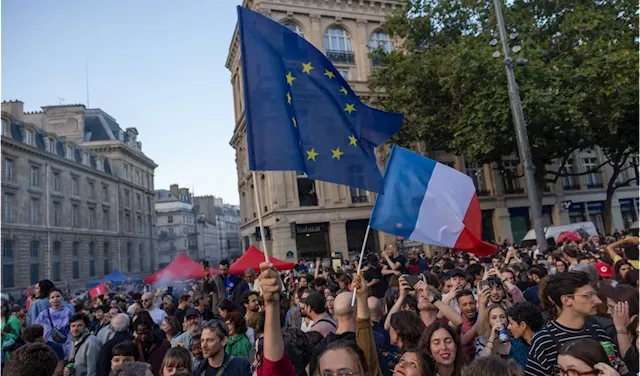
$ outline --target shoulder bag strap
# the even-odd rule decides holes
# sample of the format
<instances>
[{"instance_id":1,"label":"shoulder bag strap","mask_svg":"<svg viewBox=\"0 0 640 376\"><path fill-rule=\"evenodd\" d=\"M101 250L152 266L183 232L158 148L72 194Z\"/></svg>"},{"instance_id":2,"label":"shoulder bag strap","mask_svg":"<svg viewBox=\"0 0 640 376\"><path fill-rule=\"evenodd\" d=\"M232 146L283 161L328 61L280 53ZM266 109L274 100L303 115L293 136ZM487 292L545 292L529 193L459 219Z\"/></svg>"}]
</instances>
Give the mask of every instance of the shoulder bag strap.
<instances>
[{"instance_id":1,"label":"shoulder bag strap","mask_svg":"<svg viewBox=\"0 0 640 376\"><path fill-rule=\"evenodd\" d=\"M58 330L60 329L57 329L54 325L52 321L52 318L50 313L50 309L48 308L47 307L47 312L48 318L52 328L56 328L54 329Z\"/></svg>"},{"instance_id":2,"label":"shoulder bag strap","mask_svg":"<svg viewBox=\"0 0 640 376\"><path fill-rule=\"evenodd\" d=\"M222 376L226 370L226 369L235 358L235 356L231 355L222 365L222 366L217 373L216 376Z\"/></svg>"},{"instance_id":3,"label":"shoulder bag strap","mask_svg":"<svg viewBox=\"0 0 640 376\"><path fill-rule=\"evenodd\" d=\"M68 361L71 363L75 363L75 358L77 353L81 347L86 341L89 336L90 335L86 335L77 345L74 345L73 350L73 357Z\"/></svg>"},{"instance_id":4,"label":"shoulder bag strap","mask_svg":"<svg viewBox=\"0 0 640 376\"><path fill-rule=\"evenodd\" d=\"M321 322L326 322L330 324L335 328L337 328L336 324L330 320L329 320L325 318L318 320L314 325Z\"/></svg>"}]
</instances>

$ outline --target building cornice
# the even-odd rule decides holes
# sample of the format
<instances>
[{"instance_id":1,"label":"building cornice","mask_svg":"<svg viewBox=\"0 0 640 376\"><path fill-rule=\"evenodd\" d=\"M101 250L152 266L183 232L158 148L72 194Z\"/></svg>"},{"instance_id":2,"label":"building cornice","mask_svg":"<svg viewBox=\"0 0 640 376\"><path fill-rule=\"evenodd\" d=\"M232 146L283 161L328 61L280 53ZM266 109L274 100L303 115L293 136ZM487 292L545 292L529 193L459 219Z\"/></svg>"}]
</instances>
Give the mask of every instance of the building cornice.
<instances>
[{"instance_id":1,"label":"building cornice","mask_svg":"<svg viewBox=\"0 0 640 376\"><path fill-rule=\"evenodd\" d=\"M152 169L159 167L154 161L145 155L133 149L133 148L119 140L110 140L108 141L97 141L85 142L81 144L84 147L104 154L109 153L117 153L119 152L139 162Z\"/></svg>"}]
</instances>

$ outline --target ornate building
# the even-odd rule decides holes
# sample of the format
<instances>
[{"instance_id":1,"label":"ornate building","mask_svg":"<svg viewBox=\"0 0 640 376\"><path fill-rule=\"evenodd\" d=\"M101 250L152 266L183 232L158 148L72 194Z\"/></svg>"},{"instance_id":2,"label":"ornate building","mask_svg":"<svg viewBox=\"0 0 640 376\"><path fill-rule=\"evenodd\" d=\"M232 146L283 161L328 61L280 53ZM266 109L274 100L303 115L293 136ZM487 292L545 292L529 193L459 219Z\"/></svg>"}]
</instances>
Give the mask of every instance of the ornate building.
<instances>
[{"instance_id":1,"label":"ornate building","mask_svg":"<svg viewBox=\"0 0 640 376\"><path fill-rule=\"evenodd\" d=\"M257 172L267 245L276 257L286 259L328 257L334 252L358 254L375 197L372 193L329 183L309 180L305 175L292 172ZM394 41L379 30L390 12L405 3L397 0L305 0L247 0L242 4L284 25L306 39L327 56L364 102L375 102L376 94L367 89L366 82L376 63L369 58L370 49L380 47L388 51L394 49ZM460 156L439 152L420 150L426 155L468 174L474 180L480 200L483 218L483 236L486 240L505 241L519 241L531 227L529 206L517 157L505 159L501 165L477 165ZM603 187L611 172L605 168L585 175L563 178L544 192L543 211L546 224L564 224L586 220L592 221L603 232L602 214L605 192ZM241 231L244 248L253 243L260 247L256 203L254 199L254 183L248 167L239 38L237 28L232 39L226 64L231 73L231 83L233 88L235 117L234 134L230 143L235 150L241 208ZM613 213L615 227L621 230L638 219L637 181L619 189L614 198ZM587 172L604 160L600 150L577 152L566 168L575 172ZM374 231L366 245L369 250L378 250L381 244L396 237ZM638 175L637 170L629 169L619 178L625 183ZM378 150L379 166L383 168L384 150Z\"/></svg>"},{"instance_id":2,"label":"ornate building","mask_svg":"<svg viewBox=\"0 0 640 376\"><path fill-rule=\"evenodd\" d=\"M82 105L44 106L40 112L24 113L22 101L2 102L2 291L17 292L41 279L47 278L64 287L73 288L84 287L86 281L99 278L115 269L134 275L145 275L156 269L157 263L153 178L155 163L143 153L136 128L122 129L112 117L100 109L87 109Z\"/></svg>"}]
</instances>

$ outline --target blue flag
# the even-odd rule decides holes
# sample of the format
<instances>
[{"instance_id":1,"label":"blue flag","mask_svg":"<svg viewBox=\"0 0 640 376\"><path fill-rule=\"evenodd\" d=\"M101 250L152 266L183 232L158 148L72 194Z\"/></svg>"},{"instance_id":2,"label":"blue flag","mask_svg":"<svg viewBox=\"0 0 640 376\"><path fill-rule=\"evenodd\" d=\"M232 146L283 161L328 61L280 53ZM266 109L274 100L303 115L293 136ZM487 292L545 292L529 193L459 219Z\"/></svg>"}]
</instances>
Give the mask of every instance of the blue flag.
<instances>
[{"instance_id":1,"label":"blue flag","mask_svg":"<svg viewBox=\"0 0 640 376\"><path fill-rule=\"evenodd\" d=\"M238 11L245 104L245 117L250 171L285 170L306 172L310 179L332 182L375 192L383 192L382 177L376 163L374 148L388 139L401 127L403 115L373 109L362 103L329 60L309 42L284 26L246 8L238 7Z\"/></svg>"}]
</instances>

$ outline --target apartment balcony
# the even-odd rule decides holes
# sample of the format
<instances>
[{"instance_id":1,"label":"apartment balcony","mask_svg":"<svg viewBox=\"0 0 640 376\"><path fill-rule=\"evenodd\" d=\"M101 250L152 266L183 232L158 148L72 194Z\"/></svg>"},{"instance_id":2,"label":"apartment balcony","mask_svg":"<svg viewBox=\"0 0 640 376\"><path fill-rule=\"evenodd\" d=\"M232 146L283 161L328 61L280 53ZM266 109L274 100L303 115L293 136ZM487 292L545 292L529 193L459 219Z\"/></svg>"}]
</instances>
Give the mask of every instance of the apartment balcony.
<instances>
[{"instance_id":1,"label":"apartment balcony","mask_svg":"<svg viewBox=\"0 0 640 376\"><path fill-rule=\"evenodd\" d=\"M337 64L355 64L355 57L353 52L347 51L326 51L326 56L332 63Z\"/></svg>"},{"instance_id":2,"label":"apartment balcony","mask_svg":"<svg viewBox=\"0 0 640 376\"><path fill-rule=\"evenodd\" d=\"M580 184L573 184L569 185L563 185L563 190L566 191L577 191L581 189L581 188Z\"/></svg>"},{"instance_id":3,"label":"apartment balcony","mask_svg":"<svg viewBox=\"0 0 640 376\"><path fill-rule=\"evenodd\" d=\"M604 185L603 184L598 182L599 183L588 183L587 186L588 189L600 189L604 187Z\"/></svg>"},{"instance_id":4,"label":"apartment balcony","mask_svg":"<svg viewBox=\"0 0 640 376\"><path fill-rule=\"evenodd\" d=\"M505 194L524 194L525 192L524 188L506 188L505 190Z\"/></svg>"},{"instance_id":5,"label":"apartment balcony","mask_svg":"<svg viewBox=\"0 0 640 376\"><path fill-rule=\"evenodd\" d=\"M368 203L368 198L366 195L363 195L359 196L351 196L351 202L355 204L360 203Z\"/></svg>"},{"instance_id":6,"label":"apartment balcony","mask_svg":"<svg viewBox=\"0 0 640 376\"><path fill-rule=\"evenodd\" d=\"M476 193L478 197L489 196L492 194L487 190L483 189L476 189Z\"/></svg>"}]
</instances>

